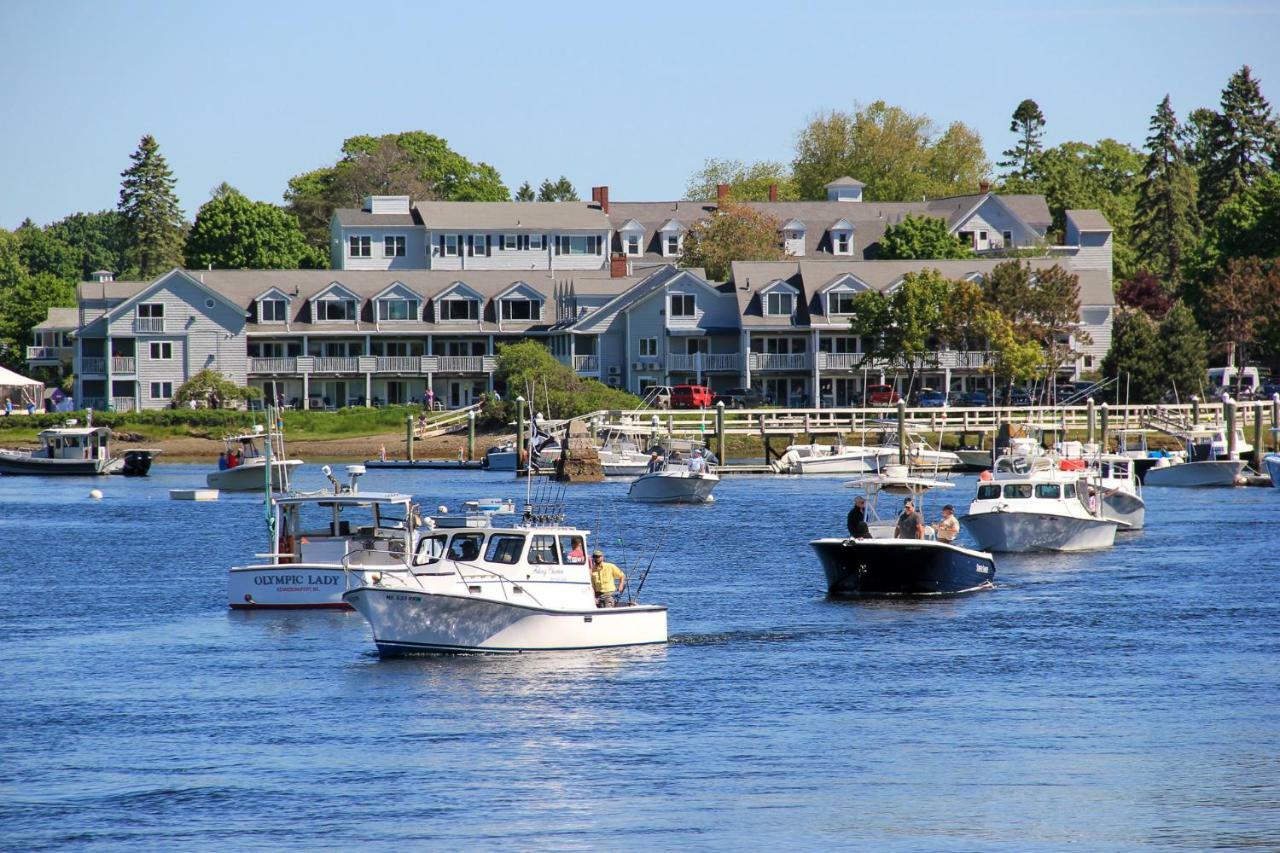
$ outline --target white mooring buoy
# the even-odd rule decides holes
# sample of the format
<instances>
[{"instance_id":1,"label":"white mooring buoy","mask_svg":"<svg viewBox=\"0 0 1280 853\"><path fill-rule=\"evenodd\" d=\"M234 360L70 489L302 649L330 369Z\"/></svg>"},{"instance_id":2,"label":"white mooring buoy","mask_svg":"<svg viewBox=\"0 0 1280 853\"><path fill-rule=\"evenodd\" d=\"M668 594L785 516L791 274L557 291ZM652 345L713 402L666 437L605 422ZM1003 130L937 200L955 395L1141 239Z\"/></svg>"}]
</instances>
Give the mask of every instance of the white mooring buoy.
<instances>
[{"instance_id":1,"label":"white mooring buoy","mask_svg":"<svg viewBox=\"0 0 1280 853\"><path fill-rule=\"evenodd\" d=\"M89 498L96 500L101 500L103 497L103 493L100 489L94 488L89 493Z\"/></svg>"}]
</instances>

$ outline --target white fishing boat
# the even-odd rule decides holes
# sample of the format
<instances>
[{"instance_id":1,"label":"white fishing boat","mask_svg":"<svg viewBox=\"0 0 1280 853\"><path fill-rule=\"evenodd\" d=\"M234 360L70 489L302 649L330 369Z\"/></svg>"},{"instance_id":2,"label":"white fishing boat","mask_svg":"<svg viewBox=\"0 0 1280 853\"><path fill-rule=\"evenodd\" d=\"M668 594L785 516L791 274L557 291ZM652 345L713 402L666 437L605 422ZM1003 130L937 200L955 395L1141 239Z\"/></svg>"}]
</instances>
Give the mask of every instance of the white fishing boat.
<instances>
[{"instance_id":1,"label":"white fishing boat","mask_svg":"<svg viewBox=\"0 0 1280 853\"><path fill-rule=\"evenodd\" d=\"M639 476L646 473L651 457L631 438L618 434L612 434L606 436L597 451L605 476Z\"/></svg>"},{"instance_id":2,"label":"white fishing boat","mask_svg":"<svg viewBox=\"0 0 1280 853\"><path fill-rule=\"evenodd\" d=\"M1145 501L1142 495L1142 487L1136 473L1135 460L1118 454L1098 454L1086 458L1092 478L1089 485L1101 499L1101 513L1103 517L1123 522L1124 526L1118 528L1118 532L1142 529L1145 525Z\"/></svg>"},{"instance_id":3,"label":"white fishing boat","mask_svg":"<svg viewBox=\"0 0 1280 853\"><path fill-rule=\"evenodd\" d=\"M644 474L632 482L628 494L631 499L651 503L709 503L715 501L712 492L721 480L704 461L698 470L691 470L685 462L669 460L663 456L661 469Z\"/></svg>"},{"instance_id":4,"label":"white fishing boat","mask_svg":"<svg viewBox=\"0 0 1280 853\"><path fill-rule=\"evenodd\" d=\"M33 451L0 449L0 475L68 475L73 476L119 474L130 476L146 476L153 460L161 451L156 449L130 449L120 456L112 455L112 432L108 427L80 426L73 418L65 426L46 429L38 434L39 448Z\"/></svg>"},{"instance_id":5,"label":"white fishing boat","mask_svg":"<svg viewBox=\"0 0 1280 853\"><path fill-rule=\"evenodd\" d=\"M606 648L668 642L666 606L642 604L633 597L618 602L616 606L599 606L592 586L587 531L566 524L557 509L527 503L524 515L501 524L496 516L504 511L472 507L467 513L434 515L422 536L409 572L364 574L342 597L369 622L379 654L387 656L421 653L508 653Z\"/></svg>"},{"instance_id":6,"label":"white fishing boat","mask_svg":"<svg viewBox=\"0 0 1280 853\"><path fill-rule=\"evenodd\" d=\"M271 464L271 491L288 491L292 471L303 464L302 460L288 459L284 452L283 435L277 430L267 431L260 423L250 431L224 437L225 450L219 460L219 469L206 475L206 487L223 491L255 491L265 488L267 459L263 446L264 442L272 442Z\"/></svg>"},{"instance_id":7,"label":"white fishing boat","mask_svg":"<svg viewBox=\"0 0 1280 853\"><path fill-rule=\"evenodd\" d=\"M1066 471L1050 457L1005 456L997 459L990 479L980 480L975 498L961 522L982 550L1004 552L1071 551L1091 550L1112 547L1117 529L1125 523L1104 516L1095 493L1091 507L1088 472L1070 465Z\"/></svg>"},{"instance_id":8,"label":"white fishing boat","mask_svg":"<svg viewBox=\"0 0 1280 853\"><path fill-rule=\"evenodd\" d=\"M417 552L420 536L411 496L395 493L358 492L357 479L365 472L362 465L347 466L350 484L340 486L327 465L323 470L334 485L334 491L273 498L267 510L268 551L255 555L266 562L230 568L228 582L228 604L234 609L301 609L350 607L342 599L349 577L363 578L365 574L407 571L409 558ZM258 468L264 478L259 487L265 489L265 468Z\"/></svg>"},{"instance_id":9,"label":"white fishing boat","mask_svg":"<svg viewBox=\"0 0 1280 853\"><path fill-rule=\"evenodd\" d=\"M881 466L882 448L859 445L845 445L841 443L831 445L813 444L789 445L783 454L773 464L775 471L786 474L801 475L835 475L869 473L876 471Z\"/></svg>"},{"instance_id":10,"label":"white fishing boat","mask_svg":"<svg viewBox=\"0 0 1280 853\"><path fill-rule=\"evenodd\" d=\"M1187 429L1178 435L1184 445L1184 453L1179 457L1171 457L1159 460L1145 473L1144 484L1150 487L1227 487L1239 484L1245 464L1244 460L1229 455L1222 429Z\"/></svg>"},{"instance_id":11,"label":"white fishing boat","mask_svg":"<svg viewBox=\"0 0 1280 853\"><path fill-rule=\"evenodd\" d=\"M1268 454L1263 459L1263 469L1270 478L1272 486L1276 488L1280 488L1280 454Z\"/></svg>"}]
</instances>

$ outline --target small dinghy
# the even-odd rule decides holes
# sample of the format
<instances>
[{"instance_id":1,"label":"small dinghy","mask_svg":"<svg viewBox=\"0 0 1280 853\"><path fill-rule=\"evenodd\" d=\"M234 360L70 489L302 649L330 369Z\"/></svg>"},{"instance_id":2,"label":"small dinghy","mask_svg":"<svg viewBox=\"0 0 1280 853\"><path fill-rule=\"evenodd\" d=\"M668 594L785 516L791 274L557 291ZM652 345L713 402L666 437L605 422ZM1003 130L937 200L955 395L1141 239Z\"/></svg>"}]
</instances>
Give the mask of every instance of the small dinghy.
<instances>
[{"instance_id":1,"label":"small dinghy","mask_svg":"<svg viewBox=\"0 0 1280 853\"><path fill-rule=\"evenodd\" d=\"M829 595L837 597L892 597L960 595L992 588L995 574L995 562L991 554L935 539L931 528L926 527L924 539L895 538L895 521L882 519L879 504L881 494L908 495L923 514L923 493L934 488L952 488L952 483L909 475L906 466L888 466L882 474L853 481L845 486L864 490L867 500L867 523L871 536L860 538L826 538L814 540L809 543L821 559Z\"/></svg>"}]
</instances>

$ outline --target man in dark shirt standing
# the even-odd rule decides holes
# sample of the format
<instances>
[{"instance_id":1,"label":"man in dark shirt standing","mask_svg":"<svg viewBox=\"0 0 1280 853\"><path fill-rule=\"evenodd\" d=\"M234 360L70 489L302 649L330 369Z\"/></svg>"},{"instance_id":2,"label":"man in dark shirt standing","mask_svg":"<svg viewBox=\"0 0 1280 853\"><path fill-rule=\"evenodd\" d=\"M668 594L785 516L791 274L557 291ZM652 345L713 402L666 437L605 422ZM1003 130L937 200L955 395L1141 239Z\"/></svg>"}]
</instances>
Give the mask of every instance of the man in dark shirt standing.
<instances>
[{"instance_id":1,"label":"man in dark shirt standing","mask_svg":"<svg viewBox=\"0 0 1280 853\"><path fill-rule=\"evenodd\" d=\"M866 512L865 499L862 495L855 498L854 505L847 517L847 526L850 536L856 539L871 538L871 534L866 519Z\"/></svg>"},{"instance_id":2,"label":"man in dark shirt standing","mask_svg":"<svg viewBox=\"0 0 1280 853\"><path fill-rule=\"evenodd\" d=\"M924 539L924 527L922 515L914 509L913 498L907 498L904 502L903 510L897 521L895 531L895 538L902 539Z\"/></svg>"}]
</instances>

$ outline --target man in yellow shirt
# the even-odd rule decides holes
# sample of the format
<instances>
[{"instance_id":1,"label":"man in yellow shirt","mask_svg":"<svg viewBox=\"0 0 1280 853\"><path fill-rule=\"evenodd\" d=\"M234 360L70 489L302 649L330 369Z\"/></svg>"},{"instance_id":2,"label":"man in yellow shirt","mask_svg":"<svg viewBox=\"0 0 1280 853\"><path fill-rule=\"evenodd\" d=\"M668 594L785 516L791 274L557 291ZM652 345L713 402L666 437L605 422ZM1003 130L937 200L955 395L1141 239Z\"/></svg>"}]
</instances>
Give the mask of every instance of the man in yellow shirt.
<instances>
[{"instance_id":1,"label":"man in yellow shirt","mask_svg":"<svg viewBox=\"0 0 1280 853\"><path fill-rule=\"evenodd\" d=\"M597 548L592 555L591 577L598 607L615 607L617 603L617 596L626 588L626 576L617 566L604 560L604 553Z\"/></svg>"}]
</instances>

